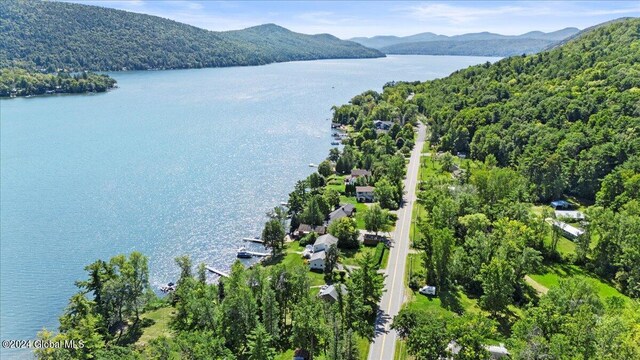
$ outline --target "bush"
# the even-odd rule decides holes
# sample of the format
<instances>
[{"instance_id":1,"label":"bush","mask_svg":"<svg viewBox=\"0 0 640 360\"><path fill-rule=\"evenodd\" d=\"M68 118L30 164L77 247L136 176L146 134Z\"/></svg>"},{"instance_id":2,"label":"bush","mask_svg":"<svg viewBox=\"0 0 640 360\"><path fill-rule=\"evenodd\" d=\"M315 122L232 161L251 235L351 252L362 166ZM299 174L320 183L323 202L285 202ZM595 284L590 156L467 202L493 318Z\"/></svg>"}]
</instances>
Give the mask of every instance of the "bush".
<instances>
[{"instance_id":1,"label":"bush","mask_svg":"<svg viewBox=\"0 0 640 360\"><path fill-rule=\"evenodd\" d=\"M300 246L303 246L310 245L314 244L318 236L318 234L314 232L311 232L300 239L299 242Z\"/></svg>"}]
</instances>

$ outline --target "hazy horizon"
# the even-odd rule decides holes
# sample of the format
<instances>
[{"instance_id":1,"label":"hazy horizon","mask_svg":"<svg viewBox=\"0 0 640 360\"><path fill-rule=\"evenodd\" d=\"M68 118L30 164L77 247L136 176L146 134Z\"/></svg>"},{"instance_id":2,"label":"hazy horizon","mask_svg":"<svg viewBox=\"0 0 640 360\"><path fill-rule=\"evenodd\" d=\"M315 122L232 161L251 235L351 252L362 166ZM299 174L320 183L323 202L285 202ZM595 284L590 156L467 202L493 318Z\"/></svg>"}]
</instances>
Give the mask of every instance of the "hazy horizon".
<instances>
[{"instance_id":1,"label":"hazy horizon","mask_svg":"<svg viewBox=\"0 0 640 360\"><path fill-rule=\"evenodd\" d=\"M317 2L307 1L299 2L277 1L272 2L250 1L235 2L231 1L187 1L115 0L100 1L92 0L80 0L71 2L112 8L158 16L214 31L236 30L268 23L274 23L297 32L309 34L328 33L343 39L381 35L404 36L427 32L451 36L469 33L488 32L510 35L518 35L533 31L551 32L570 27L582 29L621 17L640 17L640 6L637 2L627 1L596 2L590 1L503 2L499 1L464 2L460 1L422 2L387 2L381 1L351 2Z\"/></svg>"}]
</instances>

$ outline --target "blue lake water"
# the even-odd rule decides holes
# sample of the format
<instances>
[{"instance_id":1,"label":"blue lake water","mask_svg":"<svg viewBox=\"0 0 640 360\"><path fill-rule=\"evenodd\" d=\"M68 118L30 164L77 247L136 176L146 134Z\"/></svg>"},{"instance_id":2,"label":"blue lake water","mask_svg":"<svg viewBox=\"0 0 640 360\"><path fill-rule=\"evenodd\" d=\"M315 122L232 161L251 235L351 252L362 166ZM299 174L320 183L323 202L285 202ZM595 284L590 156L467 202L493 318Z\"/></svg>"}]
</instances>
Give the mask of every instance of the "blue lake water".
<instances>
[{"instance_id":1,"label":"blue lake water","mask_svg":"<svg viewBox=\"0 0 640 360\"><path fill-rule=\"evenodd\" d=\"M330 148L330 106L347 102L351 97L368 89L381 90L384 83L393 80L425 80L445 76L458 69L496 58L431 56L391 56L379 59L296 62L253 67L113 73L120 88L104 94L21 98L0 101L0 257L0 333L2 339L32 339L43 326L54 330L69 297L75 292L74 281L85 277L83 267L93 261L136 250L148 255L151 281L154 288L175 279L178 273L173 258L188 253L196 263L205 262L225 271L231 264L242 237L258 235L265 220L265 212L286 199L295 182L314 171L307 164L321 162ZM2 359L29 357L29 353L2 351Z\"/></svg>"}]
</instances>

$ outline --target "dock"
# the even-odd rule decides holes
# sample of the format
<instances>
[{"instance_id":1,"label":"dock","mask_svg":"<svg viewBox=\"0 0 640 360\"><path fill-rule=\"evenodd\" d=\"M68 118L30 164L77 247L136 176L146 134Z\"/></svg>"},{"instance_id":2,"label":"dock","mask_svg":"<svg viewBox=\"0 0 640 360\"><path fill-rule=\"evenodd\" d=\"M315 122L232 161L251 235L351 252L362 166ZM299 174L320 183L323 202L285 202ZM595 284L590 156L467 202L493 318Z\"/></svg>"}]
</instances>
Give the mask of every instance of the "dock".
<instances>
[{"instance_id":1,"label":"dock","mask_svg":"<svg viewBox=\"0 0 640 360\"><path fill-rule=\"evenodd\" d=\"M241 240L248 242L251 242L263 244L264 242L264 240L262 240L259 238L254 238L246 237Z\"/></svg>"},{"instance_id":2,"label":"dock","mask_svg":"<svg viewBox=\"0 0 640 360\"><path fill-rule=\"evenodd\" d=\"M228 274L221 271L213 268L209 266L206 266L206 269L211 272L220 276L225 277L229 277L229 275Z\"/></svg>"}]
</instances>

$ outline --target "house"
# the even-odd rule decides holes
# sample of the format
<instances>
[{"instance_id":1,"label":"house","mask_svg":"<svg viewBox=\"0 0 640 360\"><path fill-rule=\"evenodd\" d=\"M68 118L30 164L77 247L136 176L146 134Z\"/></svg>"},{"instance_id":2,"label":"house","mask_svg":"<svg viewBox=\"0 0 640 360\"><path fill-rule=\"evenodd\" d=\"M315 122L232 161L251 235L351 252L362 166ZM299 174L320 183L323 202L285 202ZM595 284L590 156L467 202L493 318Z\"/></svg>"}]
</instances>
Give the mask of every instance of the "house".
<instances>
[{"instance_id":1,"label":"house","mask_svg":"<svg viewBox=\"0 0 640 360\"><path fill-rule=\"evenodd\" d=\"M314 252L311 256L309 260L309 268L312 270L319 270L324 271L325 265L326 256L326 252L323 250L318 252Z\"/></svg>"},{"instance_id":2,"label":"house","mask_svg":"<svg viewBox=\"0 0 640 360\"><path fill-rule=\"evenodd\" d=\"M371 186L356 186L356 198L358 202L373 202L374 200L374 192L375 188Z\"/></svg>"},{"instance_id":3,"label":"house","mask_svg":"<svg viewBox=\"0 0 640 360\"><path fill-rule=\"evenodd\" d=\"M338 301L339 297L338 291L340 291L342 295L346 295L347 289L344 284L340 284L336 285L326 285L322 287L318 295L322 300L333 302Z\"/></svg>"},{"instance_id":4,"label":"house","mask_svg":"<svg viewBox=\"0 0 640 360\"><path fill-rule=\"evenodd\" d=\"M350 176L345 178L345 182L347 182L352 185L355 184L356 179L360 177L366 177L371 176L371 172L369 170L359 169L352 169L350 175Z\"/></svg>"},{"instance_id":5,"label":"house","mask_svg":"<svg viewBox=\"0 0 640 360\"><path fill-rule=\"evenodd\" d=\"M394 122L388 121L375 120L374 123L376 130L380 130L387 131L392 127L393 123Z\"/></svg>"},{"instance_id":6,"label":"house","mask_svg":"<svg viewBox=\"0 0 640 360\"><path fill-rule=\"evenodd\" d=\"M354 205L352 204L344 204L337 209L333 211L328 215L327 220L327 225L328 225L337 220L344 217L350 217L354 214L356 210Z\"/></svg>"},{"instance_id":7,"label":"house","mask_svg":"<svg viewBox=\"0 0 640 360\"><path fill-rule=\"evenodd\" d=\"M581 220L585 220L585 216L583 212L578 211L557 210L556 209L555 214L556 218L561 219L566 218L564 219Z\"/></svg>"},{"instance_id":8,"label":"house","mask_svg":"<svg viewBox=\"0 0 640 360\"><path fill-rule=\"evenodd\" d=\"M337 245L338 241L338 239L334 236L330 234L326 234L317 238L314 244L313 245L313 249L314 253L317 252L328 250L331 245Z\"/></svg>"},{"instance_id":9,"label":"house","mask_svg":"<svg viewBox=\"0 0 640 360\"><path fill-rule=\"evenodd\" d=\"M560 209L561 210L566 210L571 208L572 206L570 203L564 200L555 200L550 203L550 206L554 208L556 210Z\"/></svg>"},{"instance_id":10,"label":"house","mask_svg":"<svg viewBox=\"0 0 640 360\"><path fill-rule=\"evenodd\" d=\"M550 221L553 227L559 229L565 237L571 240L574 240L585 233L585 231L558 220L550 219Z\"/></svg>"},{"instance_id":11,"label":"house","mask_svg":"<svg viewBox=\"0 0 640 360\"><path fill-rule=\"evenodd\" d=\"M326 227L324 226L314 226L306 224L300 224L297 229L293 234L295 238L300 238L312 232L314 232L318 234L319 235L324 235L326 232Z\"/></svg>"}]
</instances>

